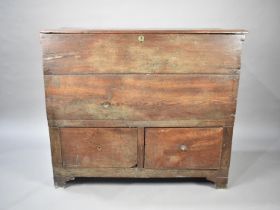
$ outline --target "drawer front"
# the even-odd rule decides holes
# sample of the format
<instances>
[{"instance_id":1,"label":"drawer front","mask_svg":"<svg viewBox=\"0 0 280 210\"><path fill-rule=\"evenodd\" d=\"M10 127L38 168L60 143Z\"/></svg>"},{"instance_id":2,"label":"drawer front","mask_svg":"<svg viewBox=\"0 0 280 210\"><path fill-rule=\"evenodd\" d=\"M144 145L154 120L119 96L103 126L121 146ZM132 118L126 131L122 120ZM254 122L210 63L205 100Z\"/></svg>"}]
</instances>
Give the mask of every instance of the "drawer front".
<instances>
[{"instance_id":1,"label":"drawer front","mask_svg":"<svg viewBox=\"0 0 280 210\"><path fill-rule=\"evenodd\" d=\"M149 128L145 130L145 168L164 169L218 169L220 164L223 130L222 128Z\"/></svg>"},{"instance_id":2,"label":"drawer front","mask_svg":"<svg viewBox=\"0 0 280 210\"><path fill-rule=\"evenodd\" d=\"M41 34L41 40L43 48L44 70L45 74L77 74L100 73L227 73L225 74L235 73L240 67L240 54L243 35L205 34Z\"/></svg>"},{"instance_id":3,"label":"drawer front","mask_svg":"<svg viewBox=\"0 0 280 210\"><path fill-rule=\"evenodd\" d=\"M214 120L232 119L235 112L237 84L238 84L238 76L228 75L138 75L129 74L131 75L92 75L88 76L68 75L45 76L47 112L49 120L129 120L133 121L166 120L195 120L197 121L205 119Z\"/></svg>"},{"instance_id":4,"label":"drawer front","mask_svg":"<svg viewBox=\"0 0 280 210\"><path fill-rule=\"evenodd\" d=\"M75 167L82 168L93 167L97 168L104 167L133 167L137 165L137 128L61 128L61 139L62 155L63 163L64 167Z\"/></svg>"}]
</instances>

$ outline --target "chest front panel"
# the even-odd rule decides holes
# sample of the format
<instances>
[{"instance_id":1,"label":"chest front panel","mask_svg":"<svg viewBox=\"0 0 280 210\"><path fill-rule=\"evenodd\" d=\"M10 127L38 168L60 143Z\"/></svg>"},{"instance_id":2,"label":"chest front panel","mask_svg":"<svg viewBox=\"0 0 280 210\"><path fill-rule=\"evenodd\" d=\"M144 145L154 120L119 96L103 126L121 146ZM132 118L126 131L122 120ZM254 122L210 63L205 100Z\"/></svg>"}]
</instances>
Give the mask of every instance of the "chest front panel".
<instances>
[{"instance_id":1,"label":"chest front panel","mask_svg":"<svg viewBox=\"0 0 280 210\"><path fill-rule=\"evenodd\" d=\"M58 31L41 32L41 41L43 48L43 63L47 114L50 130L55 181L59 185L73 177L160 177L204 177L215 182L217 186L224 187L227 181L230 158L232 134L236 109L240 64L240 55L245 31L232 30L142 31Z\"/></svg>"}]
</instances>

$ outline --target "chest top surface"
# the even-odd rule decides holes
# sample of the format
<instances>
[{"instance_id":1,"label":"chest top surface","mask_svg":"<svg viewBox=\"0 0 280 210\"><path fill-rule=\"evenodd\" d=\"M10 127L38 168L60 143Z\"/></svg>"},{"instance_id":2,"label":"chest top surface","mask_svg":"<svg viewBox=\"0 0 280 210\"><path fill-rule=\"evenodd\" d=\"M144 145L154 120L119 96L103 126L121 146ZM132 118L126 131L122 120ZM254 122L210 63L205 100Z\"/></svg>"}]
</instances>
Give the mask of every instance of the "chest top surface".
<instances>
[{"instance_id":1,"label":"chest top surface","mask_svg":"<svg viewBox=\"0 0 280 210\"><path fill-rule=\"evenodd\" d=\"M156 29L107 29L92 29L72 28L61 28L57 29L46 29L41 31L42 34L97 34L101 33L110 34L120 34L124 33L133 34L151 34L149 33L155 34L153 33L162 34L244 34L248 33L248 31L243 29L163 29L165 30L161 29L160 30Z\"/></svg>"}]
</instances>

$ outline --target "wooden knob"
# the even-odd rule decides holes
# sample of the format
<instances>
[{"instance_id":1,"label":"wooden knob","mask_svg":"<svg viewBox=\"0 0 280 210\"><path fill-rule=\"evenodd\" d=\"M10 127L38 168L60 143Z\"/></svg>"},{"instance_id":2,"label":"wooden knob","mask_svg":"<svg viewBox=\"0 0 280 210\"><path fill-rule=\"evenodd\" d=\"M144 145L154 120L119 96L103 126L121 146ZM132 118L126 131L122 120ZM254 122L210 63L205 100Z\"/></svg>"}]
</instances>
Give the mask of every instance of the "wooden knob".
<instances>
[{"instance_id":1,"label":"wooden knob","mask_svg":"<svg viewBox=\"0 0 280 210\"><path fill-rule=\"evenodd\" d=\"M181 145L179 146L181 147L179 147L181 151L186 151L187 150L187 146L183 144Z\"/></svg>"},{"instance_id":2,"label":"wooden knob","mask_svg":"<svg viewBox=\"0 0 280 210\"><path fill-rule=\"evenodd\" d=\"M109 102L103 102L101 105L105 108L109 108L111 105L111 103Z\"/></svg>"}]
</instances>

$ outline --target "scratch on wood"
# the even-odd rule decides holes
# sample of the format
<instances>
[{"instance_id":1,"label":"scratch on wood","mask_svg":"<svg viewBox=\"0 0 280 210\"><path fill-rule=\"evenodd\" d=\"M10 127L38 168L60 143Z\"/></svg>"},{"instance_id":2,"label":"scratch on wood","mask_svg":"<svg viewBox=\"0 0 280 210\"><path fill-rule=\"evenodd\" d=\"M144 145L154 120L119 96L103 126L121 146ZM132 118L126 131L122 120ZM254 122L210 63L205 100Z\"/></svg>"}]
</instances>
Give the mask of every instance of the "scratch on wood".
<instances>
[{"instance_id":1,"label":"scratch on wood","mask_svg":"<svg viewBox=\"0 0 280 210\"><path fill-rule=\"evenodd\" d=\"M79 166L80 164L79 155L77 153L75 162L76 166Z\"/></svg>"},{"instance_id":2,"label":"scratch on wood","mask_svg":"<svg viewBox=\"0 0 280 210\"><path fill-rule=\"evenodd\" d=\"M58 59L64 57L61 55L55 55L53 56L45 57L44 60L49 61L49 60Z\"/></svg>"},{"instance_id":3,"label":"scratch on wood","mask_svg":"<svg viewBox=\"0 0 280 210\"><path fill-rule=\"evenodd\" d=\"M47 61L59 59L69 57L79 58L82 56L75 54L77 53L66 53L68 54L60 55L54 55L46 57L44 57L44 60Z\"/></svg>"}]
</instances>

